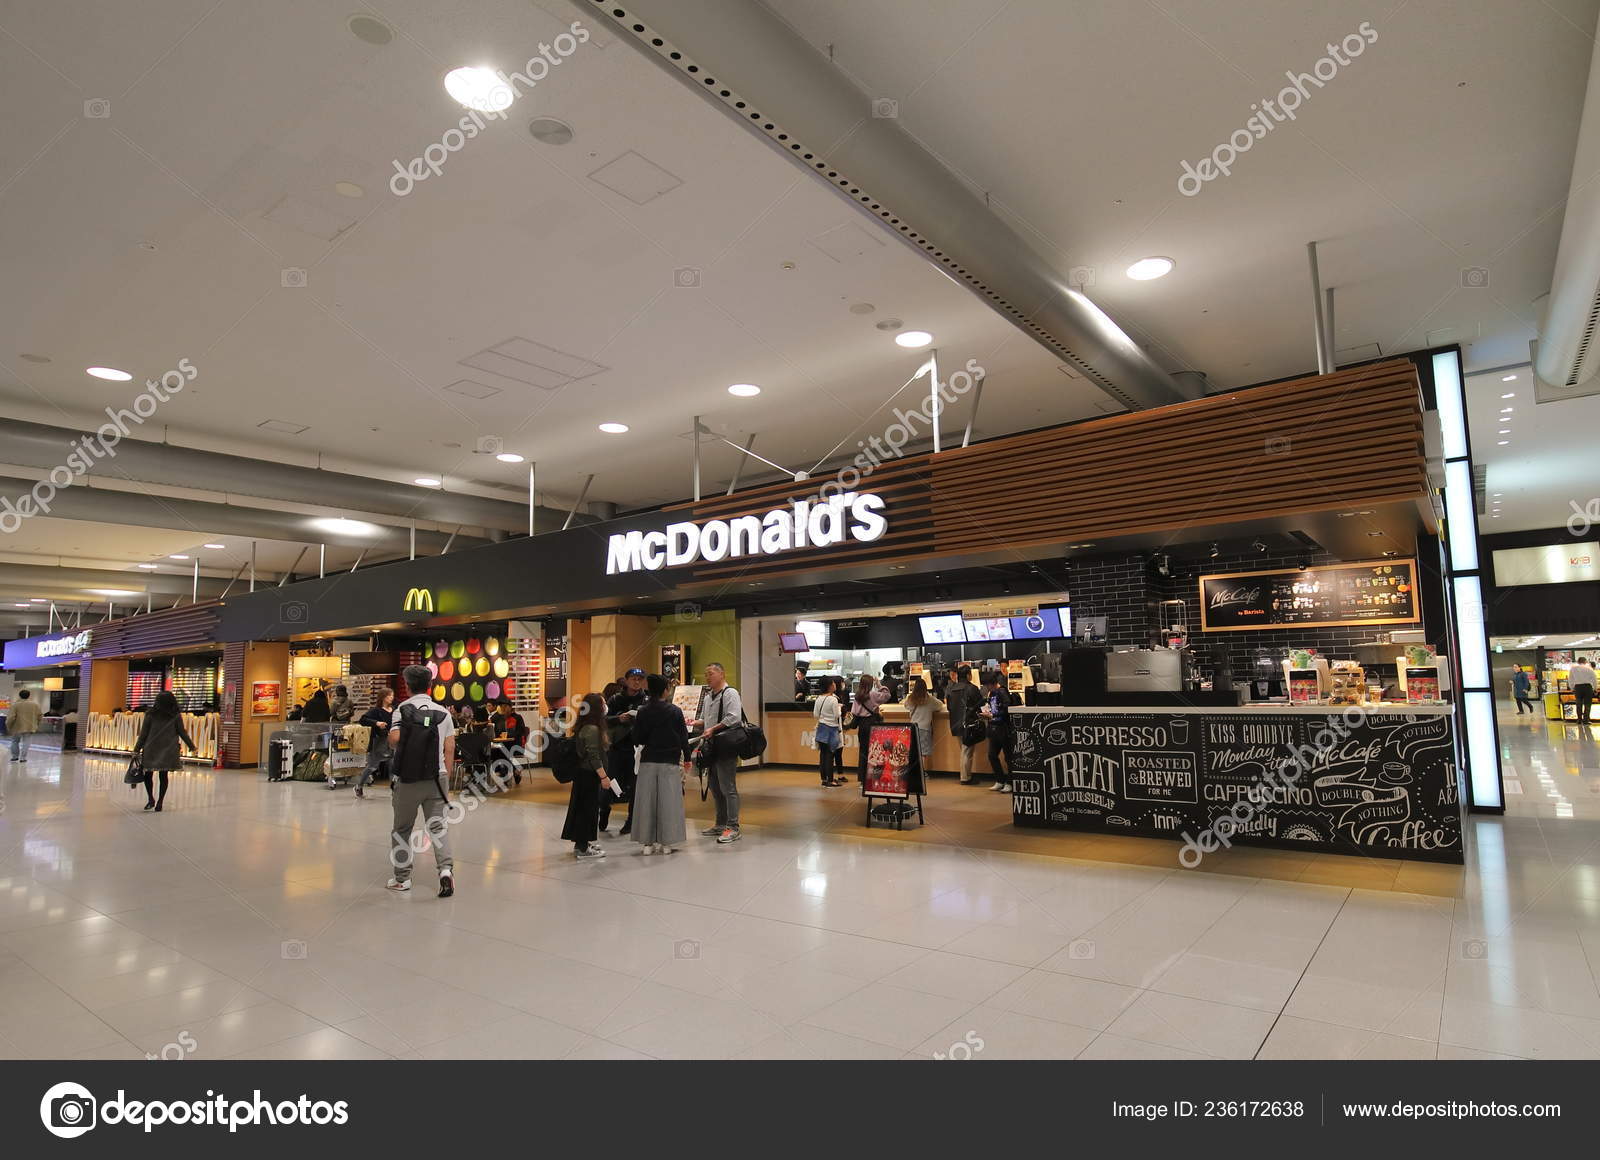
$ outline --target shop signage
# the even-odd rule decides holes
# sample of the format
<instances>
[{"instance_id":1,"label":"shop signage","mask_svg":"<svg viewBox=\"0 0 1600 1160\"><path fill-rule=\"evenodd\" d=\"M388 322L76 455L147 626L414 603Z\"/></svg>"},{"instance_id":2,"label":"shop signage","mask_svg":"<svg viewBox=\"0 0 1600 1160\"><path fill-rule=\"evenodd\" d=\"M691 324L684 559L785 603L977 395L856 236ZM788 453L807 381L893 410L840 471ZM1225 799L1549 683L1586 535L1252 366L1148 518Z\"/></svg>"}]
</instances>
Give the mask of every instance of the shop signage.
<instances>
[{"instance_id":1,"label":"shop signage","mask_svg":"<svg viewBox=\"0 0 1600 1160\"><path fill-rule=\"evenodd\" d=\"M1199 577L1202 630L1214 632L1323 626L1414 623L1419 621L1414 561L1397 559L1374 563L1325 565L1314 569L1207 575Z\"/></svg>"},{"instance_id":2,"label":"shop signage","mask_svg":"<svg viewBox=\"0 0 1600 1160\"><path fill-rule=\"evenodd\" d=\"M772 556L795 550L827 547L850 540L867 543L880 539L888 529L881 495L849 492L818 502L803 500L757 515L668 524L664 530L619 533L609 536L606 571L609 576L643 569L650 571L751 556Z\"/></svg>"},{"instance_id":3,"label":"shop signage","mask_svg":"<svg viewBox=\"0 0 1600 1160\"><path fill-rule=\"evenodd\" d=\"M36 650L36 655L41 658L81 654L88 649L91 638L91 631L85 630L74 635L52 638L39 641Z\"/></svg>"},{"instance_id":4,"label":"shop signage","mask_svg":"<svg viewBox=\"0 0 1600 1160\"><path fill-rule=\"evenodd\" d=\"M1600 542L1584 542L1509 549L1498 549L1493 552L1495 583L1501 587L1593 581L1600 580Z\"/></svg>"},{"instance_id":5,"label":"shop signage","mask_svg":"<svg viewBox=\"0 0 1600 1160\"><path fill-rule=\"evenodd\" d=\"M1013 821L1018 824L1164 837L1186 844L1180 860L1186 867L1220 835L1233 843L1462 863L1461 824L1448 715L1364 712L1357 719L1332 709L1326 715L1255 712L1198 714L1031 712L1014 714Z\"/></svg>"},{"instance_id":6,"label":"shop signage","mask_svg":"<svg viewBox=\"0 0 1600 1160\"><path fill-rule=\"evenodd\" d=\"M434 604L431 589L412 587L407 592L404 603L404 611L425 611L430 613L434 612Z\"/></svg>"},{"instance_id":7,"label":"shop signage","mask_svg":"<svg viewBox=\"0 0 1600 1160\"><path fill-rule=\"evenodd\" d=\"M47 661L76 661L90 648L92 637L90 629L73 634L40 638L29 638L6 642L4 646L4 666L8 669L18 669L37 666Z\"/></svg>"}]
</instances>

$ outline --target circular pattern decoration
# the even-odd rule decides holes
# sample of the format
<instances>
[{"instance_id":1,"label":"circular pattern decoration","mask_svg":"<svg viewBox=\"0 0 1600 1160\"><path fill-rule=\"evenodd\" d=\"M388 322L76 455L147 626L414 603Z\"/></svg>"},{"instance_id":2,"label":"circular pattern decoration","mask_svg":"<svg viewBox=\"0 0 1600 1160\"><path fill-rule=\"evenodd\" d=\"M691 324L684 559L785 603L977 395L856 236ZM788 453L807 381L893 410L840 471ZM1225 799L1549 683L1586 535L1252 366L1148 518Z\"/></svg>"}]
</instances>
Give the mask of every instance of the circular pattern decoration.
<instances>
[{"instance_id":1,"label":"circular pattern decoration","mask_svg":"<svg viewBox=\"0 0 1600 1160\"><path fill-rule=\"evenodd\" d=\"M431 690L431 698L437 702L445 700L447 691L446 686L442 683L436 683Z\"/></svg>"},{"instance_id":2,"label":"circular pattern decoration","mask_svg":"<svg viewBox=\"0 0 1600 1160\"><path fill-rule=\"evenodd\" d=\"M462 681L456 680L450 687L450 699L454 701L460 701L464 699L466 695L466 688Z\"/></svg>"},{"instance_id":3,"label":"circular pattern decoration","mask_svg":"<svg viewBox=\"0 0 1600 1160\"><path fill-rule=\"evenodd\" d=\"M489 675L491 668L491 664L488 658L480 656L476 661L473 669L478 677L485 677Z\"/></svg>"},{"instance_id":4,"label":"circular pattern decoration","mask_svg":"<svg viewBox=\"0 0 1600 1160\"><path fill-rule=\"evenodd\" d=\"M498 657L493 662L492 668L495 676L502 679L509 675L510 668L509 662L503 657Z\"/></svg>"},{"instance_id":5,"label":"circular pattern decoration","mask_svg":"<svg viewBox=\"0 0 1600 1160\"><path fill-rule=\"evenodd\" d=\"M504 680L501 686L501 692L503 696L509 699L513 699L516 694L516 687L513 679L508 678Z\"/></svg>"},{"instance_id":6,"label":"circular pattern decoration","mask_svg":"<svg viewBox=\"0 0 1600 1160\"><path fill-rule=\"evenodd\" d=\"M492 701L498 701L501 696L501 687L498 681L492 680L487 683L486 690L487 698Z\"/></svg>"},{"instance_id":7,"label":"circular pattern decoration","mask_svg":"<svg viewBox=\"0 0 1600 1160\"><path fill-rule=\"evenodd\" d=\"M458 660L464 656L466 651L464 642L457 640L450 643L449 650L450 656Z\"/></svg>"},{"instance_id":8,"label":"circular pattern decoration","mask_svg":"<svg viewBox=\"0 0 1600 1160\"><path fill-rule=\"evenodd\" d=\"M471 638L467 640L465 647L466 651L469 655L475 656L481 651L482 647L481 641L477 638Z\"/></svg>"},{"instance_id":9,"label":"circular pattern decoration","mask_svg":"<svg viewBox=\"0 0 1600 1160\"><path fill-rule=\"evenodd\" d=\"M443 640L439 640L435 642L433 650L435 656L439 658L445 658L449 653L449 643Z\"/></svg>"},{"instance_id":10,"label":"circular pattern decoration","mask_svg":"<svg viewBox=\"0 0 1600 1160\"><path fill-rule=\"evenodd\" d=\"M449 660L444 660L438 664L438 670L437 674L440 679L444 681L451 681L455 675L455 663Z\"/></svg>"},{"instance_id":11,"label":"circular pattern decoration","mask_svg":"<svg viewBox=\"0 0 1600 1160\"><path fill-rule=\"evenodd\" d=\"M469 696L472 701L477 702L484 700L485 686L480 682L474 681L469 688Z\"/></svg>"},{"instance_id":12,"label":"circular pattern decoration","mask_svg":"<svg viewBox=\"0 0 1600 1160\"><path fill-rule=\"evenodd\" d=\"M502 646L499 638L491 637L486 639L485 644L485 650L489 656L495 657L500 655Z\"/></svg>"}]
</instances>

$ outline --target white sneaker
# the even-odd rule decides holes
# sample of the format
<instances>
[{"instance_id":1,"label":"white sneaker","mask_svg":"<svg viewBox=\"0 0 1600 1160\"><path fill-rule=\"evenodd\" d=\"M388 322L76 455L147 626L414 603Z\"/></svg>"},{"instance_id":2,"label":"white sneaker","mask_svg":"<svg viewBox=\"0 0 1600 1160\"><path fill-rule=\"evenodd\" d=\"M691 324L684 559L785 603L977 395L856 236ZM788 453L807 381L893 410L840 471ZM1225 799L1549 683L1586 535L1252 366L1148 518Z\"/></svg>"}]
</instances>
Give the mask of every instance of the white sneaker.
<instances>
[{"instance_id":1,"label":"white sneaker","mask_svg":"<svg viewBox=\"0 0 1600 1160\"><path fill-rule=\"evenodd\" d=\"M657 848L657 852L664 855L669 855L675 853L676 851L675 847L668 845L658 844Z\"/></svg>"},{"instance_id":2,"label":"white sneaker","mask_svg":"<svg viewBox=\"0 0 1600 1160\"><path fill-rule=\"evenodd\" d=\"M400 880L396 878L391 878L386 885L389 890L400 892L406 892L411 890L412 886L410 880Z\"/></svg>"},{"instance_id":3,"label":"white sneaker","mask_svg":"<svg viewBox=\"0 0 1600 1160\"><path fill-rule=\"evenodd\" d=\"M998 792L1003 790L1006 788L1003 783L996 781L988 788L992 791Z\"/></svg>"},{"instance_id":4,"label":"white sneaker","mask_svg":"<svg viewBox=\"0 0 1600 1160\"><path fill-rule=\"evenodd\" d=\"M642 856L649 856L657 853L657 847L653 844L643 844L636 853Z\"/></svg>"},{"instance_id":5,"label":"white sneaker","mask_svg":"<svg viewBox=\"0 0 1600 1160\"><path fill-rule=\"evenodd\" d=\"M581 860L605 858L605 850L592 843L587 850L581 851L575 851L575 857Z\"/></svg>"}]
</instances>

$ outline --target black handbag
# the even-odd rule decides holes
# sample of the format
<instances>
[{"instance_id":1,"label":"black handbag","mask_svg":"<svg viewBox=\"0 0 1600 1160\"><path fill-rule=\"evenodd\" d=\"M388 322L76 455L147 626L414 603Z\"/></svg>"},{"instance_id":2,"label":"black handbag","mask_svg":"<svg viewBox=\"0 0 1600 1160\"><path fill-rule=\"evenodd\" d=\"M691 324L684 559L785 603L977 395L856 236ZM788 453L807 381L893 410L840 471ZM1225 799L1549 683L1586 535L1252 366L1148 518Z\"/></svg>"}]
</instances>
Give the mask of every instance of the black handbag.
<instances>
[{"instance_id":1,"label":"black handbag","mask_svg":"<svg viewBox=\"0 0 1600 1160\"><path fill-rule=\"evenodd\" d=\"M981 720L972 720L967 723L963 730L961 738L962 744L969 747L975 746L983 742L987 735L987 728Z\"/></svg>"},{"instance_id":2,"label":"black handbag","mask_svg":"<svg viewBox=\"0 0 1600 1160\"><path fill-rule=\"evenodd\" d=\"M131 786L143 783L144 773L141 756L136 753L130 757L124 776L124 784Z\"/></svg>"}]
</instances>

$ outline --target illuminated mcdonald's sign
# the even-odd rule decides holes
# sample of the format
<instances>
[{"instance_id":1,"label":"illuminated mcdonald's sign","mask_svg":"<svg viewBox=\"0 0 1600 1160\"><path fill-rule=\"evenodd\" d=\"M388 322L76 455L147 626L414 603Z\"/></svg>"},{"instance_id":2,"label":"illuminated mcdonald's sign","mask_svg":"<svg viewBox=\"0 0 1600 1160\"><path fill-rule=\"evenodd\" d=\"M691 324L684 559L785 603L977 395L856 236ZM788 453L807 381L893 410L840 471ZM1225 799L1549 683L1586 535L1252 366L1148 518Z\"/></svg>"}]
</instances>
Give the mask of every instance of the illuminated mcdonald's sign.
<instances>
[{"instance_id":1,"label":"illuminated mcdonald's sign","mask_svg":"<svg viewBox=\"0 0 1600 1160\"><path fill-rule=\"evenodd\" d=\"M405 596L404 611L425 611L429 613L434 612L434 603L431 590L424 588L411 587Z\"/></svg>"}]
</instances>

